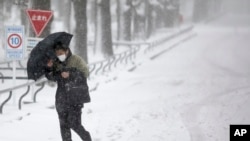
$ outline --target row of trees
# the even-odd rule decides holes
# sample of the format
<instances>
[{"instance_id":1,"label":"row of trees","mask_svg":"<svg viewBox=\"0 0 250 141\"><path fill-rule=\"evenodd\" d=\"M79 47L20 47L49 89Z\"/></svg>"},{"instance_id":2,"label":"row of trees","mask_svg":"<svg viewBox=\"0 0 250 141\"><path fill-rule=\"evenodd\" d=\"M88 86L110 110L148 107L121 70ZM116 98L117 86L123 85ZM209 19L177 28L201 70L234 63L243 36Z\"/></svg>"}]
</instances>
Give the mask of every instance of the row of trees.
<instances>
[{"instance_id":1,"label":"row of trees","mask_svg":"<svg viewBox=\"0 0 250 141\"><path fill-rule=\"evenodd\" d=\"M20 17L23 25L30 27L24 10L28 8L46 10L51 10L54 4L58 6L53 11L58 14L54 16L54 19L60 19L63 21L65 30L74 34L75 44L75 53L83 57L88 62L87 53L88 30L93 29L93 39L89 40L94 42L95 50L96 53L101 54L105 57L112 56L113 54L112 41L115 40L121 41L144 40L149 38L158 28L169 28L180 24L183 18L180 12L180 6L184 0L88 0L62 0L58 1L44 0L7 0L9 1L0 0L0 10L11 3L14 4L19 5L21 13ZM188 0L190 1L194 1L194 17L195 21L198 21L205 17L208 11L208 4L207 0ZM44 37L50 34L53 18L43 32L40 37ZM34 32L29 29L29 36L35 36ZM2 16L0 14L0 22L4 20L1 20ZM222 1L220 0L208 0L211 1ZM72 23L71 19L75 20ZM76 27L73 30L72 27ZM74 22L75 26L72 25Z\"/></svg>"},{"instance_id":2,"label":"row of trees","mask_svg":"<svg viewBox=\"0 0 250 141\"><path fill-rule=\"evenodd\" d=\"M90 23L94 26L95 38L95 42L96 52L100 51L105 57L113 55L112 44L112 39L120 41L144 40L150 37L154 32L157 28L168 27L173 27L178 19L179 9L179 3L177 3L178 0L124 0L93 0L88 3L91 8L89 11L91 19L89 17Z\"/></svg>"},{"instance_id":3,"label":"row of trees","mask_svg":"<svg viewBox=\"0 0 250 141\"><path fill-rule=\"evenodd\" d=\"M194 3L194 7L193 18L194 22L198 22L203 20L211 16L212 15L219 14L221 10L222 6L223 0L195 0Z\"/></svg>"}]
</instances>

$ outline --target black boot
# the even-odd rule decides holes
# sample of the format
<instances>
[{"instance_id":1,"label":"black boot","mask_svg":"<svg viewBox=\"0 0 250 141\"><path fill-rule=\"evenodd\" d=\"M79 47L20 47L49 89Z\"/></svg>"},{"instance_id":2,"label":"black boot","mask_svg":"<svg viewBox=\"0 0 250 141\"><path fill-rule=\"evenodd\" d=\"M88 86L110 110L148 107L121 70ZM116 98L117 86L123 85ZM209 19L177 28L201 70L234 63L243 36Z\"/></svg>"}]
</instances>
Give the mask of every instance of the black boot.
<instances>
[{"instance_id":1,"label":"black boot","mask_svg":"<svg viewBox=\"0 0 250 141\"><path fill-rule=\"evenodd\" d=\"M87 130L82 138L83 141L92 141L90 134Z\"/></svg>"}]
</instances>

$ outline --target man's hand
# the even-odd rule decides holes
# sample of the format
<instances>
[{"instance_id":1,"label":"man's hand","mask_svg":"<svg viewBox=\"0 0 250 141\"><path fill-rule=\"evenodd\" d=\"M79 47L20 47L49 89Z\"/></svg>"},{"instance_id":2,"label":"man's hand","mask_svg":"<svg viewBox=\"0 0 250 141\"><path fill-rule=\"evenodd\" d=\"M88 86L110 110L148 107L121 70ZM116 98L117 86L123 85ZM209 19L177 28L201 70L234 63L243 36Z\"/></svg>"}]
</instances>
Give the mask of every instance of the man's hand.
<instances>
[{"instance_id":1,"label":"man's hand","mask_svg":"<svg viewBox=\"0 0 250 141\"><path fill-rule=\"evenodd\" d=\"M47 64L48 67L52 67L53 65L53 61L54 60L50 59Z\"/></svg>"},{"instance_id":2,"label":"man's hand","mask_svg":"<svg viewBox=\"0 0 250 141\"><path fill-rule=\"evenodd\" d=\"M69 72L62 72L61 75L63 78L68 78L69 76Z\"/></svg>"}]
</instances>

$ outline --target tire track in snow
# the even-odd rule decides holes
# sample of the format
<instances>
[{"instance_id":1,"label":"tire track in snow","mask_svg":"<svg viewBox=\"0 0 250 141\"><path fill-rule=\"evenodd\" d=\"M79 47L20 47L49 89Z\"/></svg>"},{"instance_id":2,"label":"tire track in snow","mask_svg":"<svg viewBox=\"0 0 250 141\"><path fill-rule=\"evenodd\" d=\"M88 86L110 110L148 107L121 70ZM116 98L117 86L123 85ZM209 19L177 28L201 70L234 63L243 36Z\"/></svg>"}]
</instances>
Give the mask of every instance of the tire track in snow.
<instances>
[{"instance_id":1,"label":"tire track in snow","mask_svg":"<svg viewBox=\"0 0 250 141\"><path fill-rule=\"evenodd\" d=\"M245 86L237 87L211 95L198 102L187 105L183 109L182 117L190 133L191 141L208 141L212 140L217 141L224 140L228 140L229 135L230 134L226 132L229 131L229 124L242 124L242 122L247 122L244 124L248 124L249 120L245 118L250 116L250 112L242 111L245 106L249 106L250 94L250 84ZM238 111L239 114L233 114Z\"/></svg>"}]
</instances>

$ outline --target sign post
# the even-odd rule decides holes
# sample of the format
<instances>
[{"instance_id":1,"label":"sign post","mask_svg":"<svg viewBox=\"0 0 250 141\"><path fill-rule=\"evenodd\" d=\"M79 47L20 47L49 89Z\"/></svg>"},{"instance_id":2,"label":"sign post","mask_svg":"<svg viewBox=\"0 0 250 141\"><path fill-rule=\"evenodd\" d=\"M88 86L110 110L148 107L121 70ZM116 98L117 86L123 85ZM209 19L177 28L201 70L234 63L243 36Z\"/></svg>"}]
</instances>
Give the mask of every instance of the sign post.
<instances>
[{"instance_id":1,"label":"sign post","mask_svg":"<svg viewBox=\"0 0 250 141\"><path fill-rule=\"evenodd\" d=\"M30 22L32 25L33 29L35 32L37 37L39 37L46 26L52 17L52 11L40 10L33 10L29 9L27 10L26 11L26 12L29 18Z\"/></svg>"},{"instance_id":2,"label":"sign post","mask_svg":"<svg viewBox=\"0 0 250 141\"><path fill-rule=\"evenodd\" d=\"M24 58L24 26L6 26L5 29L5 49L6 59L8 60L12 60L13 62L12 68L13 72L13 86L17 85L16 84L16 60L20 60ZM14 101L15 104L15 94L13 99Z\"/></svg>"}]
</instances>

